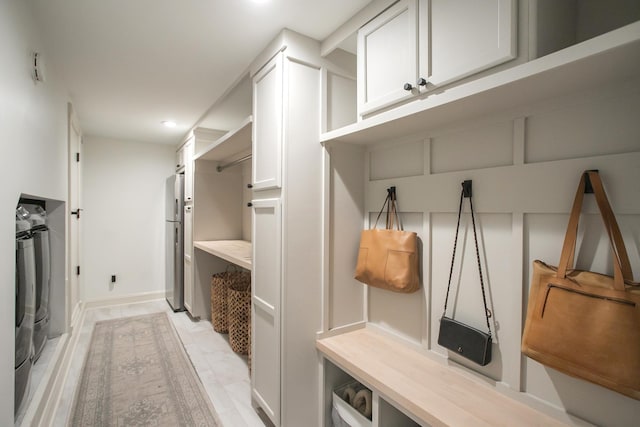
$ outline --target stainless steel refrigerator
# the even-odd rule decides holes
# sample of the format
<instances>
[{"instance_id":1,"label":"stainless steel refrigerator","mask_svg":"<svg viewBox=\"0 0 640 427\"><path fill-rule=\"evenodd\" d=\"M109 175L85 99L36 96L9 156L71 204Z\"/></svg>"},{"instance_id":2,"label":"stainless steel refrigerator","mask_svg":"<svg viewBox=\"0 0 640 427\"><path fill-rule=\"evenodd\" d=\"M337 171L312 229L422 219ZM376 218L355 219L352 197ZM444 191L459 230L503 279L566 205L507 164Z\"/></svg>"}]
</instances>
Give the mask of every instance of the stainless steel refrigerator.
<instances>
[{"instance_id":1,"label":"stainless steel refrigerator","mask_svg":"<svg viewBox=\"0 0 640 427\"><path fill-rule=\"evenodd\" d=\"M184 309L184 276L183 278L184 260L183 222L184 200L184 174L176 174L169 177L166 182L166 207L165 220L166 264L166 299L171 307L175 311L180 311Z\"/></svg>"}]
</instances>

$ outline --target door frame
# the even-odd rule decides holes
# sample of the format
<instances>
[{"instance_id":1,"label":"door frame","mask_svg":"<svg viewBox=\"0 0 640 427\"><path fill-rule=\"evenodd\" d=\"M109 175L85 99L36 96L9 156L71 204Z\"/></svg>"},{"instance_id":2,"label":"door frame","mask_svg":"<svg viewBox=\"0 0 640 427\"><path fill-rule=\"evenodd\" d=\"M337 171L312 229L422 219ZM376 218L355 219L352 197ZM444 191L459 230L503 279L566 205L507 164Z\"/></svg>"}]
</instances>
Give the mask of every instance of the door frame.
<instances>
[{"instance_id":1,"label":"door frame","mask_svg":"<svg viewBox=\"0 0 640 427\"><path fill-rule=\"evenodd\" d=\"M82 291L82 275L77 274L76 268L82 265L82 253L81 249L82 235L82 223L76 215L72 214L73 211L82 212L82 169L81 165L82 153L82 132L72 104L69 101L68 106L68 200L67 209L68 213L67 222L67 279L66 294L67 308L66 312L67 318L67 323L72 329L79 317L81 311Z\"/></svg>"}]
</instances>

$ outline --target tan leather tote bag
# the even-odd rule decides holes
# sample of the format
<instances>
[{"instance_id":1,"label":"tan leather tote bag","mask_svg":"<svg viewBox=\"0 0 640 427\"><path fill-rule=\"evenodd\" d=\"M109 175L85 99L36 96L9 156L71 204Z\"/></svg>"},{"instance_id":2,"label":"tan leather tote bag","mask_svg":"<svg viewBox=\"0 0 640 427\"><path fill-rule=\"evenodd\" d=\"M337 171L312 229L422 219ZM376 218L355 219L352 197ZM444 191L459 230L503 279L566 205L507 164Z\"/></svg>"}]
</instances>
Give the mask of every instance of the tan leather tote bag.
<instances>
[{"instance_id":1,"label":"tan leather tote bag","mask_svg":"<svg viewBox=\"0 0 640 427\"><path fill-rule=\"evenodd\" d=\"M569 221L559 264L557 268L536 260L534 264L521 350L528 357L571 376L581 378L636 399L640 401L640 288L632 279L632 271L622 236L597 171L588 171L583 174L575 198ZM591 185L612 246L614 277L594 272L572 269L575 250L580 212L587 182Z\"/></svg>"},{"instance_id":2,"label":"tan leather tote bag","mask_svg":"<svg viewBox=\"0 0 640 427\"><path fill-rule=\"evenodd\" d=\"M392 291L403 293L411 293L420 289L417 233L402 230L402 226L397 211L397 204L395 187L390 187L387 196L372 230L362 230L355 275L357 280L368 285ZM377 223L386 205L388 207L386 225L386 229L377 229Z\"/></svg>"}]
</instances>

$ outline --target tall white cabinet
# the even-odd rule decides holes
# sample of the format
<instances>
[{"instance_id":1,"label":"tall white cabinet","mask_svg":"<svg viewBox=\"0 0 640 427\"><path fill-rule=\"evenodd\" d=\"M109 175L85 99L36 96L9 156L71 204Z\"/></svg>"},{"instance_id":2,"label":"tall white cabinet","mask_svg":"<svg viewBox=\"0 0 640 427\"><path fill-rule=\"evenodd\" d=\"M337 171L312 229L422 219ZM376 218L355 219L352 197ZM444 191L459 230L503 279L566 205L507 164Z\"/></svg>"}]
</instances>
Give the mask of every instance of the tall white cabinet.
<instances>
[{"instance_id":1,"label":"tall white cabinet","mask_svg":"<svg viewBox=\"0 0 640 427\"><path fill-rule=\"evenodd\" d=\"M319 415L319 379L317 373L319 359L314 347L316 334L321 328L322 235L323 149L319 142L320 120L320 87L322 79L318 43L285 29L256 60L252 68L253 84L253 198L252 343L252 374L251 385L254 404L262 408L276 426L304 426Z\"/></svg>"}]
</instances>

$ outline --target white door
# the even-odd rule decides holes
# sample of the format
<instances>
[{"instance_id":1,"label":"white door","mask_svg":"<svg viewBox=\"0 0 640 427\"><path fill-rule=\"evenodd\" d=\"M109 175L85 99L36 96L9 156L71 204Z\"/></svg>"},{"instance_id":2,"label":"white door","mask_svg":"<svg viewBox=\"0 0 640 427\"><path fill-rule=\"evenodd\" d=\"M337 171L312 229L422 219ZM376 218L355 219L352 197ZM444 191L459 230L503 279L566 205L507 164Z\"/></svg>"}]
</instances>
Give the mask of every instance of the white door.
<instances>
[{"instance_id":1,"label":"white door","mask_svg":"<svg viewBox=\"0 0 640 427\"><path fill-rule=\"evenodd\" d=\"M427 32L429 39L429 55L423 54L421 63L422 75L428 75L427 81L437 87L476 73L515 58L517 53L516 4L515 0L430 0L430 8L423 7L420 9L421 31ZM427 53L424 48L420 53Z\"/></svg>"},{"instance_id":2,"label":"white door","mask_svg":"<svg viewBox=\"0 0 640 427\"><path fill-rule=\"evenodd\" d=\"M280 424L280 375L281 371L280 320L281 276L281 208L280 199L253 200L253 233L252 298L252 373L251 378L252 396L276 426Z\"/></svg>"},{"instance_id":3,"label":"white door","mask_svg":"<svg viewBox=\"0 0 640 427\"><path fill-rule=\"evenodd\" d=\"M417 94L417 90L405 89L405 83L415 87L418 79L418 25L417 0L401 0L361 28L358 32L358 111L361 116L411 97Z\"/></svg>"},{"instance_id":4,"label":"white door","mask_svg":"<svg viewBox=\"0 0 640 427\"><path fill-rule=\"evenodd\" d=\"M81 186L82 136L78 121L71 104L69 102L68 107L68 173L69 177L68 192L68 202L67 209L69 213L68 220L68 231L69 253L67 270L68 278L67 299L67 324L73 325L77 319L82 295L81 264L82 207Z\"/></svg>"},{"instance_id":5,"label":"white door","mask_svg":"<svg viewBox=\"0 0 640 427\"><path fill-rule=\"evenodd\" d=\"M278 54L254 77L253 86L252 167L252 179L253 189L257 190L281 187L282 149L282 114L283 102L282 98L283 70L283 54Z\"/></svg>"}]
</instances>

